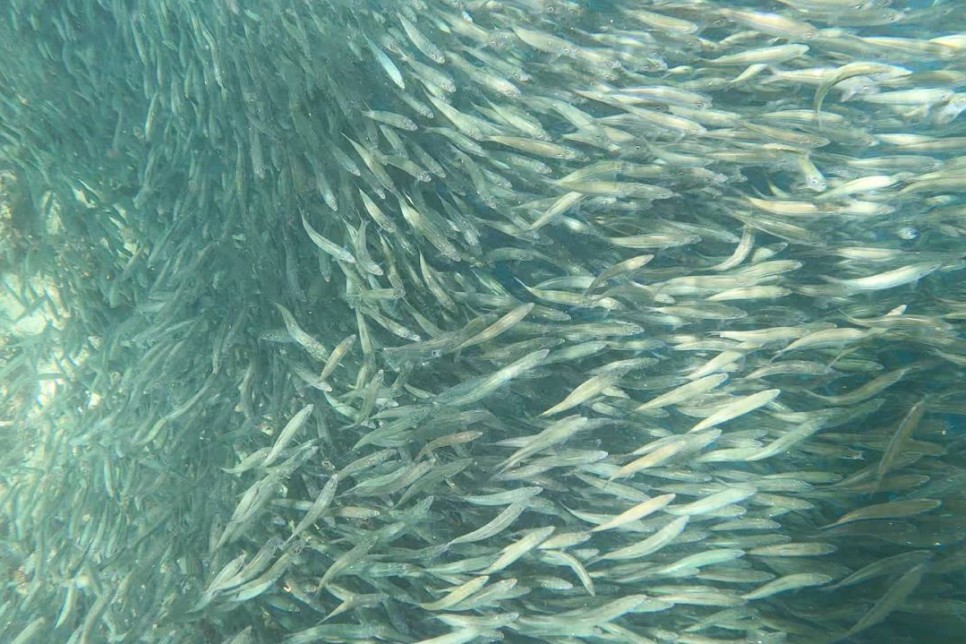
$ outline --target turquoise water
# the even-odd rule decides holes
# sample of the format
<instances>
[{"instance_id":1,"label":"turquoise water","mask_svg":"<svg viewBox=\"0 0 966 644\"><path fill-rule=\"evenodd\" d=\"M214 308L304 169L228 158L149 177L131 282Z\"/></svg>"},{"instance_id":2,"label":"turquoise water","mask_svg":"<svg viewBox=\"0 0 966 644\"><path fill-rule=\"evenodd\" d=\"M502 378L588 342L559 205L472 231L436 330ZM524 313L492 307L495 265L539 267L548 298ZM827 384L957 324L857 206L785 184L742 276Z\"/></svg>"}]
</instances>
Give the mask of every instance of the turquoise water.
<instances>
[{"instance_id":1,"label":"turquoise water","mask_svg":"<svg viewBox=\"0 0 966 644\"><path fill-rule=\"evenodd\" d=\"M324 642L328 641L955 642L963 633L963 298L965 22L955 2L594 2L155 2L91 0L41 4L11 0L0 25L0 320L0 481L3 583L0 620L4 641Z\"/></svg>"}]
</instances>

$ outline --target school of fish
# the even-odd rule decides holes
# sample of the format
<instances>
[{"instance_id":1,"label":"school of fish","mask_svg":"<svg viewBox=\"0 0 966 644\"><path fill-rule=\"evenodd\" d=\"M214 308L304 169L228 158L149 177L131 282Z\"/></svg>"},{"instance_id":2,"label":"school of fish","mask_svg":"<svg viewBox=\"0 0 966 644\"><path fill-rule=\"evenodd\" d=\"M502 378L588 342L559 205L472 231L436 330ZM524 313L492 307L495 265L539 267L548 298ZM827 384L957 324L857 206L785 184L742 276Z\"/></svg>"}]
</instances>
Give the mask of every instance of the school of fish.
<instances>
[{"instance_id":1,"label":"school of fish","mask_svg":"<svg viewBox=\"0 0 966 644\"><path fill-rule=\"evenodd\" d=\"M966 333L966 14L957 0L731 0L397 0L212 0L7 0L0 25L0 640L6 642L609 642L636 643L960 641L966 628Z\"/></svg>"}]
</instances>

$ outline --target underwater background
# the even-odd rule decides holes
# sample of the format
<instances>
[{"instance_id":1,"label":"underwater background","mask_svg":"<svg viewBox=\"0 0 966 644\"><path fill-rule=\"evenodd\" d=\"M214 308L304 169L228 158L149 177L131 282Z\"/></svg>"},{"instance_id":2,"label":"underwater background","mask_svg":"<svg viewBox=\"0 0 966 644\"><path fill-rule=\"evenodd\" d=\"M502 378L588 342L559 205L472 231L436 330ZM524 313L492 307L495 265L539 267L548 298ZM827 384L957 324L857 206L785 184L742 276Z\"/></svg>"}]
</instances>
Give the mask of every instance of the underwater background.
<instances>
[{"instance_id":1,"label":"underwater background","mask_svg":"<svg viewBox=\"0 0 966 644\"><path fill-rule=\"evenodd\" d=\"M3 642L960 642L966 640L966 403L963 396L966 305L966 12L957 0L600 1L530 0L6 0L0 10L0 636Z\"/></svg>"}]
</instances>

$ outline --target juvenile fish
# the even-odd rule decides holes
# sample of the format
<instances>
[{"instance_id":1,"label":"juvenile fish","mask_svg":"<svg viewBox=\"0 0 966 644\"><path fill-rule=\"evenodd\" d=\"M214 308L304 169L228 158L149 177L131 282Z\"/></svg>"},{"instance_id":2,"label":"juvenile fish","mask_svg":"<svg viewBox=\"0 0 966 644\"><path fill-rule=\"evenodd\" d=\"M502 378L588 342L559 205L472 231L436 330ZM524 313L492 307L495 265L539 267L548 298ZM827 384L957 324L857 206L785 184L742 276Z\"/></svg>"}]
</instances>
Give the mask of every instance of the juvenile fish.
<instances>
[{"instance_id":1,"label":"juvenile fish","mask_svg":"<svg viewBox=\"0 0 966 644\"><path fill-rule=\"evenodd\" d=\"M921 262L882 273L861 278L849 279L825 278L830 282L842 287L848 292L870 292L894 288L911 282L915 282L941 268L942 264L938 262Z\"/></svg>"},{"instance_id":2,"label":"juvenile fish","mask_svg":"<svg viewBox=\"0 0 966 644\"><path fill-rule=\"evenodd\" d=\"M744 556L744 551L736 548L710 549L687 556L668 565L659 568L647 575L681 577L692 576L704 567L735 560Z\"/></svg>"},{"instance_id":3,"label":"juvenile fish","mask_svg":"<svg viewBox=\"0 0 966 644\"><path fill-rule=\"evenodd\" d=\"M477 334L469 338L459 345L458 349L463 349L483 343L493 339L501 335L510 329L519 322L531 312L535 305L532 303L527 303L514 309L486 328Z\"/></svg>"},{"instance_id":4,"label":"juvenile fish","mask_svg":"<svg viewBox=\"0 0 966 644\"><path fill-rule=\"evenodd\" d=\"M640 519L661 509L668 505L677 496L672 493L657 496L641 503L620 514L608 521L593 528L590 532L598 532L617 528Z\"/></svg>"},{"instance_id":5,"label":"juvenile fish","mask_svg":"<svg viewBox=\"0 0 966 644\"><path fill-rule=\"evenodd\" d=\"M349 264L355 264L356 260L352 253L343 247L338 245L319 234L308 222L303 214L301 218L303 226L312 242L321 250L336 259Z\"/></svg>"},{"instance_id":6,"label":"juvenile fish","mask_svg":"<svg viewBox=\"0 0 966 644\"><path fill-rule=\"evenodd\" d=\"M863 76L875 75L895 78L911 74L911 70L887 64L864 61L856 61L842 66L823 79L816 92L813 102L813 108L816 114L821 110L822 103L829 92L838 84L848 79Z\"/></svg>"},{"instance_id":7,"label":"juvenile fish","mask_svg":"<svg viewBox=\"0 0 966 644\"><path fill-rule=\"evenodd\" d=\"M419 461L422 457L427 455L440 448L445 447L459 445L474 441L484 434L480 431L465 431L439 437L426 444L417 454L414 460Z\"/></svg>"},{"instance_id":8,"label":"juvenile fish","mask_svg":"<svg viewBox=\"0 0 966 644\"><path fill-rule=\"evenodd\" d=\"M320 381L325 381L335 370L341 361L354 345L357 338L356 333L343 339L333 350L325 364L319 378Z\"/></svg>"},{"instance_id":9,"label":"juvenile fish","mask_svg":"<svg viewBox=\"0 0 966 644\"><path fill-rule=\"evenodd\" d=\"M572 415L553 422L532 438L499 465L497 469L501 472L507 470L526 458L541 451L565 441L580 431L599 427L610 422L605 419L591 419L578 415Z\"/></svg>"},{"instance_id":10,"label":"juvenile fish","mask_svg":"<svg viewBox=\"0 0 966 644\"><path fill-rule=\"evenodd\" d=\"M402 90L405 90L406 86L401 72L395 64L382 49L367 37L365 39L370 50L382 69L397 87Z\"/></svg>"},{"instance_id":11,"label":"juvenile fish","mask_svg":"<svg viewBox=\"0 0 966 644\"><path fill-rule=\"evenodd\" d=\"M825 329L808 334L796 340L777 353L777 357L789 351L833 347L837 347L853 343L865 338L871 334L867 330L850 328L836 328L832 329Z\"/></svg>"},{"instance_id":12,"label":"juvenile fish","mask_svg":"<svg viewBox=\"0 0 966 644\"><path fill-rule=\"evenodd\" d=\"M278 456L304 424L315 408L313 404L308 404L293 416L284 427L280 433L274 445L263 461L261 467L267 467L274 463Z\"/></svg>"},{"instance_id":13,"label":"juvenile fish","mask_svg":"<svg viewBox=\"0 0 966 644\"><path fill-rule=\"evenodd\" d=\"M489 376L484 376L465 381L443 392L436 397L435 402L439 405L465 406L479 401L487 397L509 381L530 370L542 363L549 353L549 349L541 349L525 356Z\"/></svg>"},{"instance_id":14,"label":"juvenile fish","mask_svg":"<svg viewBox=\"0 0 966 644\"><path fill-rule=\"evenodd\" d=\"M773 401L781 393L781 389L771 389L742 397L728 404L692 427L688 432L697 432L723 423L751 412Z\"/></svg>"},{"instance_id":15,"label":"juvenile fish","mask_svg":"<svg viewBox=\"0 0 966 644\"><path fill-rule=\"evenodd\" d=\"M826 584L832 580L832 577L826 574L816 573L797 573L781 577L765 584L754 590L742 595L743 599L747 600L760 599L772 596L776 594L798 589Z\"/></svg>"},{"instance_id":16,"label":"juvenile fish","mask_svg":"<svg viewBox=\"0 0 966 644\"><path fill-rule=\"evenodd\" d=\"M914 499L871 505L844 515L836 521L823 528L828 528L862 520L870 520L904 518L920 514L934 510L942 505L942 501L935 499Z\"/></svg>"},{"instance_id":17,"label":"juvenile fish","mask_svg":"<svg viewBox=\"0 0 966 644\"><path fill-rule=\"evenodd\" d=\"M615 264L597 275L585 291L585 295L593 292L602 284L613 278L623 274L636 271L648 264L654 257L654 255L646 254L633 257Z\"/></svg>"},{"instance_id":18,"label":"juvenile fish","mask_svg":"<svg viewBox=\"0 0 966 644\"><path fill-rule=\"evenodd\" d=\"M498 534L511 525L527 507L528 503L525 499L524 501L518 501L510 505L492 520L478 529L455 538L449 542L452 545L463 543L470 543L487 539Z\"/></svg>"},{"instance_id":19,"label":"juvenile fish","mask_svg":"<svg viewBox=\"0 0 966 644\"><path fill-rule=\"evenodd\" d=\"M330 477L308 510L303 518L297 525L292 534L286 541L282 548L286 547L294 540L306 529L315 523L325 512L335 497L338 484L340 480L338 474Z\"/></svg>"},{"instance_id":20,"label":"juvenile fish","mask_svg":"<svg viewBox=\"0 0 966 644\"><path fill-rule=\"evenodd\" d=\"M859 583L877 577L894 573L901 570L905 570L931 560L934 554L927 550L915 550L878 560L856 571L824 590L834 590Z\"/></svg>"},{"instance_id":21,"label":"juvenile fish","mask_svg":"<svg viewBox=\"0 0 966 644\"><path fill-rule=\"evenodd\" d=\"M910 409L899 424L895 432L891 438L876 469L875 478L877 487L881 485L884 478L907 442L918 426L925 412L925 398L920 398Z\"/></svg>"},{"instance_id":22,"label":"juvenile fish","mask_svg":"<svg viewBox=\"0 0 966 644\"><path fill-rule=\"evenodd\" d=\"M865 401L895 384L901 381L910 370L909 368L900 368L879 376L848 393L834 396L824 396L816 394L810 394L832 405L840 406L845 405L853 405Z\"/></svg>"},{"instance_id":23,"label":"juvenile fish","mask_svg":"<svg viewBox=\"0 0 966 644\"><path fill-rule=\"evenodd\" d=\"M554 525L540 528L531 531L518 541L506 547L495 561L480 574L491 575L504 569L523 556L551 536L555 529Z\"/></svg>"},{"instance_id":24,"label":"juvenile fish","mask_svg":"<svg viewBox=\"0 0 966 644\"><path fill-rule=\"evenodd\" d=\"M406 34L419 51L438 64L443 64L447 61L444 55L437 46L430 41L426 36L419 31L417 27L408 20L401 14L396 14Z\"/></svg>"},{"instance_id":25,"label":"juvenile fish","mask_svg":"<svg viewBox=\"0 0 966 644\"><path fill-rule=\"evenodd\" d=\"M281 314L287 330L293 339L315 360L323 363L328 359L329 353L320 342L301 328L297 323L291 312L281 304L275 303L275 305Z\"/></svg>"},{"instance_id":26,"label":"juvenile fish","mask_svg":"<svg viewBox=\"0 0 966 644\"><path fill-rule=\"evenodd\" d=\"M669 437L667 442L651 450L649 445L644 449L635 450L634 454L645 454L639 458L623 466L611 476L611 480L628 476L645 469L656 467L662 464L681 453L695 451L702 449L713 442L721 435L721 430L713 429L708 431ZM654 443L662 442L667 439L663 439Z\"/></svg>"},{"instance_id":27,"label":"juvenile fish","mask_svg":"<svg viewBox=\"0 0 966 644\"><path fill-rule=\"evenodd\" d=\"M712 390L720 385L728 379L728 374L718 373L694 380L654 398L634 409L638 412L652 410L671 405L679 404Z\"/></svg>"},{"instance_id":28,"label":"juvenile fish","mask_svg":"<svg viewBox=\"0 0 966 644\"><path fill-rule=\"evenodd\" d=\"M474 505L507 505L524 501L541 493L544 488L533 486L535 487L524 487L486 495L472 495L458 497L462 500Z\"/></svg>"},{"instance_id":29,"label":"juvenile fish","mask_svg":"<svg viewBox=\"0 0 966 644\"><path fill-rule=\"evenodd\" d=\"M608 372L593 376L577 387L560 402L544 411L539 416L547 416L572 409L590 400L614 385L624 376L629 367L625 366L617 371Z\"/></svg>"},{"instance_id":30,"label":"juvenile fish","mask_svg":"<svg viewBox=\"0 0 966 644\"><path fill-rule=\"evenodd\" d=\"M399 129L407 131L415 131L418 129L416 123L406 116L390 112L374 110L366 110L362 112L364 116L380 123Z\"/></svg>"},{"instance_id":31,"label":"juvenile fish","mask_svg":"<svg viewBox=\"0 0 966 644\"><path fill-rule=\"evenodd\" d=\"M650 555L671 543L682 533L689 520L690 516L680 516L669 523L649 537L635 544L603 554L600 558L606 560L623 560L640 558Z\"/></svg>"},{"instance_id":32,"label":"juvenile fish","mask_svg":"<svg viewBox=\"0 0 966 644\"><path fill-rule=\"evenodd\" d=\"M757 64L776 64L788 61L803 56L809 49L808 45L796 44L789 44L770 47L765 47L757 49L751 49L737 53L724 55L707 61L710 65L735 66Z\"/></svg>"},{"instance_id":33,"label":"juvenile fish","mask_svg":"<svg viewBox=\"0 0 966 644\"><path fill-rule=\"evenodd\" d=\"M909 596L919 585L927 569L927 564L923 563L916 566L907 572L894 583L889 585L885 593L865 615L846 633L845 637L850 637L882 621L906 600Z\"/></svg>"},{"instance_id":34,"label":"juvenile fish","mask_svg":"<svg viewBox=\"0 0 966 644\"><path fill-rule=\"evenodd\" d=\"M496 143L530 154L547 158L565 160L573 160L578 158L579 154L576 150L547 141L522 137L499 135L494 135L486 138L486 140Z\"/></svg>"},{"instance_id":35,"label":"juvenile fish","mask_svg":"<svg viewBox=\"0 0 966 644\"><path fill-rule=\"evenodd\" d=\"M756 494L757 490L753 488L736 486L710 495L692 503L680 506L673 506L667 509L667 513L677 516L695 516L709 513L729 505L741 502Z\"/></svg>"}]
</instances>

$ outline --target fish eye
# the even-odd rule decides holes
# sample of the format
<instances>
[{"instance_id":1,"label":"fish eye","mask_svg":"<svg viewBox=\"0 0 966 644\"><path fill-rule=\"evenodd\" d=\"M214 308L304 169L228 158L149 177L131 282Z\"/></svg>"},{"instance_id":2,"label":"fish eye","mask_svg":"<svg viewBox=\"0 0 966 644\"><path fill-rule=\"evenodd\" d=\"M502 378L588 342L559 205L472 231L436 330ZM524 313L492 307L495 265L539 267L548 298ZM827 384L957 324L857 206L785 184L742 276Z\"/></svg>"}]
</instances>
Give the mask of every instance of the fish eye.
<instances>
[{"instance_id":1,"label":"fish eye","mask_svg":"<svg viewBox=\"0 0 966 644\"><path fill-rule=\"evenodd\" d=\"M900 228L897 232L897 234L901 239L910 241L919 238L919 231L914 227L910 225L907 225Z\"/></svg>"}]
</instances>

